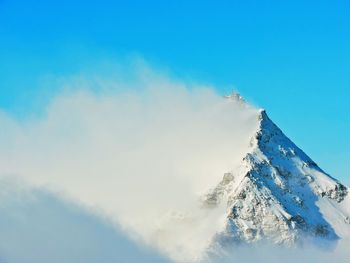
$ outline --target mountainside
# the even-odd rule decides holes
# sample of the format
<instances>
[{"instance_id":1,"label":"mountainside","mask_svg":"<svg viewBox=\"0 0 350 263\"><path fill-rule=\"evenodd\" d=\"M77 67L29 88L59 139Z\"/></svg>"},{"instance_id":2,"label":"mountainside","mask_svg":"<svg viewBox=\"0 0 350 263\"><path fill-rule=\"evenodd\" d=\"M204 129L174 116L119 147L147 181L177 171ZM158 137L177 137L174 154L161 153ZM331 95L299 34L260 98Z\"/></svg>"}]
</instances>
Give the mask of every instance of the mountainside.
<instances>
[{"instance_id":1,"label":"mountainside","mask_svg":"<svg viewBox=\"0 0 350 263\"><path fill-rule=\"evenodd\" d=\"M227 215L224 229L216 236L215 241L222 246L229 245L233 243L250 243L264 240L268 240L276 244L291 246L301 244L306 239L315 241L319 244L326 242L334 242L341 238L350 236L350 204L349 189L338 181L327 174L288 138L284 134L269 118L264 110L261 110L259 116L259 128L251 142L250 150L244 158L239 169L225 173L221 182L204 196L203 201L204 206L210 208L226 201L227 209Z\"/></svg>"}]
</instances>

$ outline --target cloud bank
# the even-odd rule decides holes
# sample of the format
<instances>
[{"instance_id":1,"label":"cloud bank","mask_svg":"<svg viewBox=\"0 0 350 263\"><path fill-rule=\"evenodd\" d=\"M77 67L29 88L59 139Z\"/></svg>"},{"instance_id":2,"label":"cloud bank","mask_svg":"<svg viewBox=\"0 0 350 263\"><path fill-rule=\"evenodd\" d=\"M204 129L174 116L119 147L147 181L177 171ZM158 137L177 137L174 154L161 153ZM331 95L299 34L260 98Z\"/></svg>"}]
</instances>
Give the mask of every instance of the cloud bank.
<instances>
[{"instance_id":1,"label":"cloud bank","mask_svg":"<svg viewBox=\"0 0 350 263\"><path fill-rule=\"evenodd\" d=\"M134 81L127 81L99 79L94 82L83 76L65 81L66 89L53 98L46 111L41 117L16 120L3 113L0 118L1 133L0 138L0 174L4 177L21 180L34 187L48 190L91 210L113 222L117 228L121 228L131 238L155 248L172 259L180 261L201 259L214 234L223 226L225 206L215 209L202 209L199 201L201 193L216 185L227 171L234 169L245 155L251 138L257 127L257 111L254 107L246 106L233 100L224 99L215 93L212 88L193 84L182 83L146 70L139 73Z\"/></svg>"},{"instance_id":2,"label":"cloud bank","mask_svg":"<svg viewBox=\"0 0 350 263\"><path fill-rule=\"evenodd\" d=\"M110 262L133 262L164 263L170 262L157 253L142 246L137 245L114 227L108 221L98 217L81 207L60 198L42 189L36 189L6 180L0 180L0 263L75 263L80 262L87 263Z\"/></svg>"},{"instance_id":3,"label":"cloud bank","mask_svg":"<svg viewBox=\"0 0 350 263\"><path fill-rule=\"evenodd\" d=\"M159 253L174 261L183 262L201 261L206 262L297 262L301 261L316 262L346 262L350 255L347 251L348 241L341 242L335 252L322 252L312 247L288 250L277 247L236 248L225 255L208 257L204 253L215 233L223 227L226 207L206 209L201 206L200 199L201 194L218 183L225 172L235 169L247 151L250 140L257 128L257 109L234 100L224 99L210 87L179 82L150 70L142 70L133 75L131 79L118 75L112 78L82 76L61 80L62 92L54 96L43 114L19 120L2 111L0 115L0 263L81 262L93 263L102 262L167 262ZM146 248L155 248L157 252L151 252Z\"/></svg>"}]
</instances>

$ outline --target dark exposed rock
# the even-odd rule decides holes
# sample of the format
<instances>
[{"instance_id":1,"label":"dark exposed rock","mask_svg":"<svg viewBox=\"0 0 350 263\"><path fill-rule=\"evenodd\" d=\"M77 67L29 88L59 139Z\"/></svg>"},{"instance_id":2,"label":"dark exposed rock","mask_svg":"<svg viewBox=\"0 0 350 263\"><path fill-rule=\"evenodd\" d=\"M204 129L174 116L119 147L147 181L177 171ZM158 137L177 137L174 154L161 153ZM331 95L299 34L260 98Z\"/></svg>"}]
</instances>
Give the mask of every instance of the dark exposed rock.
<instances>
[{"instance_id":1,"label":"dark exposed rock","mask_svg":"<svg viewBox=\"0 0 350 263\"><path fill-rule=\"evenodd\" d=\"M298 215L294 215L296 216L291 217L289 221L293 224L293 226L298 228L301 229L305 229L307 228L307 224L305 220L302 216Z\"/></svg>"},{"instance_id":2,"label":"dark exposed rock","mask_svg":"<svg viewBox=\"0 0 350 263\"><path fill-rule=\"evenodd\" d=\"M343 185L339 183L338 183L336 184L335 184L334 188L326 190L327 191L323 191L319 194L323 197L327 197L338 202L338 203L342 202L347 195L348 193L348 188Z\"/></svg>"},{"instance_id":3,"label":"dark exposed rock","mask_svg":"<svg viewBox=\"0 0 350 263\"><path fill-rule=\"evenodd\" d=\"M317 225L314 229L314 233L316 236L327 237L325 236L329 235L329 230L327 226L325 225Z\"/></svg>"},{"instance_id":4,"label":"dark exposed rock","mask_svg":"<svg viewBox=\"0 0 350 263\"><path fill-rule=\"evenodd\" d=\"M344 219L345 223L350 224L350 216L348 216Z\"/></svg>"}]
</instances>

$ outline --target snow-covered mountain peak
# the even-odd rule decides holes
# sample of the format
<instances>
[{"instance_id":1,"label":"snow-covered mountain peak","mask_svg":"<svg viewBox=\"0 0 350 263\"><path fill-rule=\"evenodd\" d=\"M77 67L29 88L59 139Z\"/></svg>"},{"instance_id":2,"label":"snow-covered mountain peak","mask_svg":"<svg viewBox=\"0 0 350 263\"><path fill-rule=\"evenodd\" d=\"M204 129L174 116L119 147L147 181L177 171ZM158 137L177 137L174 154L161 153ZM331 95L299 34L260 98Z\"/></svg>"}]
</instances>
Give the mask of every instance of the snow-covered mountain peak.
<instances>
[{"instance_id":1,"label":"snow-covered mountain peak","mask_svg":"<svg viewBox=\"0 0 350 263\"><path fill-rule=\"evenodd\" d=\"M274 243L292 245L301 244L305 239L332 242L344 237L350 237L350 206L349 189L338 181L327 174L308 156L290 140L268 116L265 110L260 110L258 115L259 127L251 141L250 150L243 159L240 167L226 173L216 187L209 191L204 198L204 202L208 207L216 206L220 203L226 202L227 208L227 214L225 228L216 236L216 243L223 245L242 242L249 243L264 240L268 240Z\"/></svg>"}]
</instances>

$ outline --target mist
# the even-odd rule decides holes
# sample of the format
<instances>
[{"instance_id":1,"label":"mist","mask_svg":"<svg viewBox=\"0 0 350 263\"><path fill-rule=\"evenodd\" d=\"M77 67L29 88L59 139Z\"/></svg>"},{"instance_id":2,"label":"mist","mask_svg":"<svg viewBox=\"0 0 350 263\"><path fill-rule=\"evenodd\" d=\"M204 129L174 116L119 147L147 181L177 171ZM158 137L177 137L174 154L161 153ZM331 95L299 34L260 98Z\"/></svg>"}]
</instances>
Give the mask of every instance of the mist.
<instances>
[{"instance_id":1,"label":"mist","mask_svg":"<svg viewBox=\"0 0 350 263\"><path fill-rule=\"evenodd\" d=\"M225 251L219 255L213 256L206 262L217 263L232 263L237 262L254 263L258 262L265 263L276 263L280 262L289 263L303 262L318 263L325 263L334 262L345 263L349 262L350 250L349 252L350 240L346 239L342 239L334 249L326 248L323 249L310 243L306 243L301 247L297 247L289 248L273 244L269 244L265 242L253 245L233 247L230 249Z\"/></svg>"},{"instance_id":2,"label":"mist","mask_svg":"<svg viewBox=\"0 0 350 263\"><path fill-rule=\"evenodd\" d=\"M109 221L134 241L156 249L174 261L188 261L201 260L215 233L224 226L226 206L205 210L200 203L201 195L221 181L224 173L235 169L247 152L250 140L257 128L257 109L241 102L225 98L214 92L214 88L191 83L183 83L148 70L138 73L132 81L99 78L97 82L81 75L77 78L68 78L64 80L62 92L54 96L42 114L23 119L15 119L5 112L1 113L0 122L1 129L0 138L0 173L3 178L10 178L38 189L43 189L74 203Z\"/></svg>"}]
</instances>

